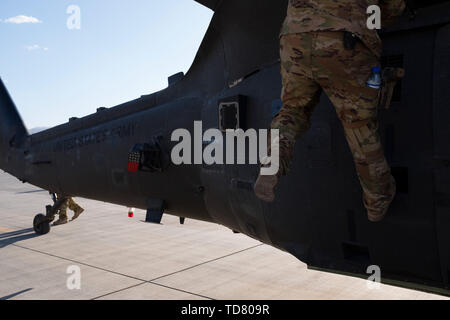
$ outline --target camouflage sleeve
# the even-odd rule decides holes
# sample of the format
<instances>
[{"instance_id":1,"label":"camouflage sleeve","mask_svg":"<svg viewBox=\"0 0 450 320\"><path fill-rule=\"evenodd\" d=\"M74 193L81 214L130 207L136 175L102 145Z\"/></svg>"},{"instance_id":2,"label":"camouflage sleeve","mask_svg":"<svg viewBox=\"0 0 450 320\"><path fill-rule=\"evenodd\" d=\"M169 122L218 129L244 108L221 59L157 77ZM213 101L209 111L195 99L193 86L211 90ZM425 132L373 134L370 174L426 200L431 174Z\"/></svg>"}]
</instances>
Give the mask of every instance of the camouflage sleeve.
<instances>
[{"instance_id":1,"label":"camouflage sleeve","mask_svg":"<svg viewBox=\"0 0 450 320\"><path fill-rule=\"evenodd\" d=\"M405 0L381 0L380 2L380 6L382 14L382 21L383 27L386 27L391 25L396 22L395 21L398 16L403 15L401 14L405 11L406 5Z\"/></svg>"}]
</instances>

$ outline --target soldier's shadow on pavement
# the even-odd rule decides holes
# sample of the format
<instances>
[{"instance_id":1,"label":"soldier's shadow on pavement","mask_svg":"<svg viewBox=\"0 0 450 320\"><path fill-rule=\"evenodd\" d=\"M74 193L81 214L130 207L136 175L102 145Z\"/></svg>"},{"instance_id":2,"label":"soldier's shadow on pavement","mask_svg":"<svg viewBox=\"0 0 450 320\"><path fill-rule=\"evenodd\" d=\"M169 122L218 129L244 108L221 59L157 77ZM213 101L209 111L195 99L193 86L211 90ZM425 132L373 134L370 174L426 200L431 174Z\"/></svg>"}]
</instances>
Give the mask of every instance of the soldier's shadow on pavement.
<instances>
[{"instance_id":1,"label":"soldier's shadow on pavement","mask_svg":"<svg viewBox=\"0 0 450 320\"><path fill-rule=\"evenodd\" d=\"M0 234L0 249L12 244L16 243L16 242L33 238L39 236L34 232L33 228L26 228L28 229L24 229L11 232L5 233Z\"/></svg>"}]
</instances>

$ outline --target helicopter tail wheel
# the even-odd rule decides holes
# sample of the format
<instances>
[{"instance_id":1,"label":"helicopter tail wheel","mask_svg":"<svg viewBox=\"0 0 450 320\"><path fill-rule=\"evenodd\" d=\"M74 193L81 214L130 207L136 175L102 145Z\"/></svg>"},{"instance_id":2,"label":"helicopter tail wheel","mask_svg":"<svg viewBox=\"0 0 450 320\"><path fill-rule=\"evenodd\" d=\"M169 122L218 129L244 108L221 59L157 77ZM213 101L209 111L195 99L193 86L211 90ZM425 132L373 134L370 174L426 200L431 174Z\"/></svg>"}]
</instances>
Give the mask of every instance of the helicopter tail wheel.
<instances>
[{"instance_id":1,"label":"helicopter tail wheel","mask_svg":"<svg viewBox=\"0 0 450 320\"><path fill-rule=\"evenodd\" d=\"M44 235L48 233L50 230L50 222L46 216L42 214L39 214L35 216L33 222L33 228L36 233L40 235Z\"/></svg>"}]
</instances>

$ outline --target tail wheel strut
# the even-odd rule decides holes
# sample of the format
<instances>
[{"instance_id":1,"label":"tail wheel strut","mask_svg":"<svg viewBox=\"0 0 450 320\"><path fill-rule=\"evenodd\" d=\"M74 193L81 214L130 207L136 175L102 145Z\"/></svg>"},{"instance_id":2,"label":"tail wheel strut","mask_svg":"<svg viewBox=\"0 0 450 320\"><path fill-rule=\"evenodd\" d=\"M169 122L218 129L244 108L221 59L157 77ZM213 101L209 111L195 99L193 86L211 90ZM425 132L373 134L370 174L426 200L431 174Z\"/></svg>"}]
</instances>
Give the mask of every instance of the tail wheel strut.
<instances>
[{"instance_id":1,"label":"tail wheel strut","mask_svg":"<svg viewBox=\"0 0 450 320\"><path fill-rule=\"evenodd\" d=\"M50 224L54 219L55 215L62 205L67 199L66 197L62 197L61 199L56 200L54 205L52 206L50 205L46 207L46 215L42 214L38 214L34 217L33 224L33 228L36 233L40 235L44 235L50 232Z\"/></svg>"}]
</instances>

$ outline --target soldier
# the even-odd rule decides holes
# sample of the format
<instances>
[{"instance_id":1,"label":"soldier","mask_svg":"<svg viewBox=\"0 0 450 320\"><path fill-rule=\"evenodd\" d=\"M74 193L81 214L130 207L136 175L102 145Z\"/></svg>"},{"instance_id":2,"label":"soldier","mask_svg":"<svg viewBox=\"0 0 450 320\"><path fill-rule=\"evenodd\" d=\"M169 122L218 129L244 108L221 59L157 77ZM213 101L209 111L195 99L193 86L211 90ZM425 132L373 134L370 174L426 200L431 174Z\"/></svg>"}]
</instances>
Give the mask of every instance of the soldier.
<instances>
[{"instance_id":1,"label":"soldier","mask_svg":"<svg viewBox=\"0 0 450 320\"><path fill-rule=\"evenodd\" d=\"M271 124L271 129L279 129L280 169L277 175L268 176L260 175L255 184L255 194L264 201L271 202L275 197L275 189L280 177L288 173L293 153L295 141L303 135L310 127L310 119L323 91L330 98L342 123L349 146L353 155L356 168L363 191L363 202L367 210L369 220L375 222L383 219L395 195L396 185L384 155L378 130L377 111L379 91L366 85L367 80L371 77L373 67L379 67L382 48L382 44L376 30L370 30L367 26L367 10L369 5L380 5L382 14L382 21L392 22L393 18L402 14L405 8L404 0L289 0L287 16L282 28L280 44L283 107Z\"/></svg>"},{"instance_id":2,"label":"soldier","mask_svg":"<svg viewBox=\"0 0 450 320\"><path fill-rule=\"evenodd\" d=\"M63 203L60 208L58 212L59 216L59 219L55 222L52 224L55 226L65 224L68 222L67 209L67 207L74 212L74 216L72 217L72 221L79 217L82 212L83 214L84 210L84 209L79 206L71 197L68 197ZM58 195L58 199L62 196Z\"/></svg>"}]
</instances>

